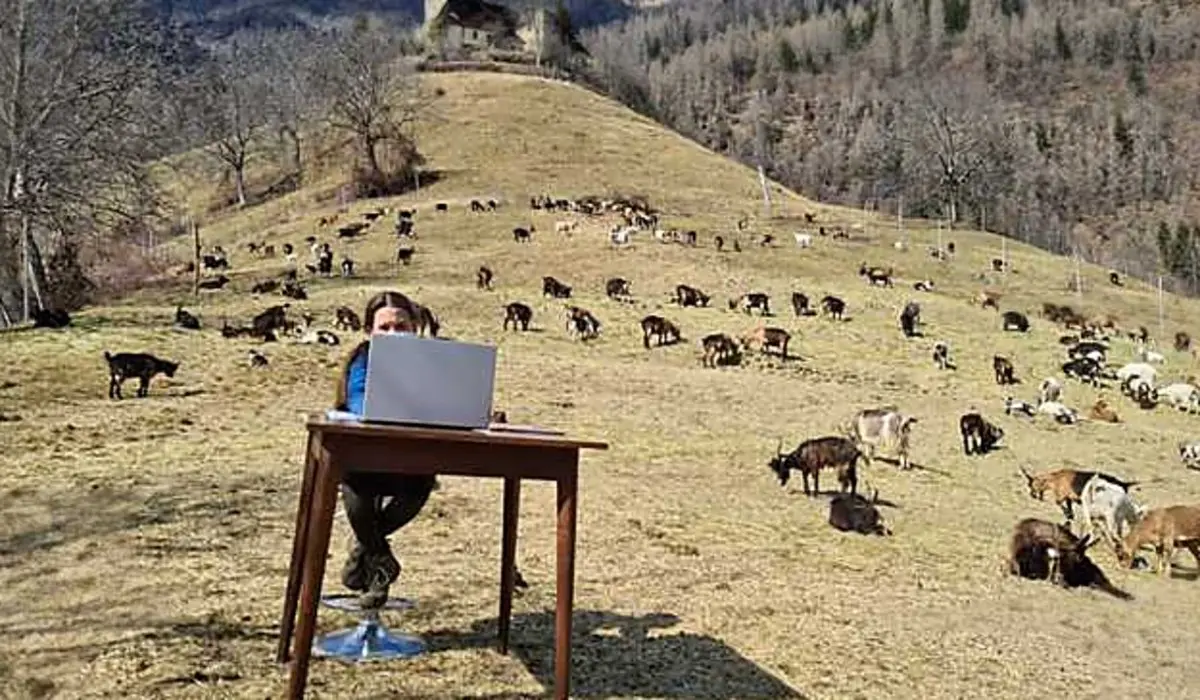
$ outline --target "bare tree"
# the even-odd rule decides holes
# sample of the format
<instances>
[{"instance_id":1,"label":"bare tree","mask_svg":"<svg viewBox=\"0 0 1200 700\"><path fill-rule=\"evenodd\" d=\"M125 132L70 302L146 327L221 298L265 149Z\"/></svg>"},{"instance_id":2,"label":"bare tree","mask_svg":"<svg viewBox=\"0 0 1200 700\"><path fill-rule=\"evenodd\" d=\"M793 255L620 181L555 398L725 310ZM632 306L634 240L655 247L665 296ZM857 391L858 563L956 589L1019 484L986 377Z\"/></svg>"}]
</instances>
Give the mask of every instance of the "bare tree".
<instances>
[{"instance_id":1,"label":"bare tree","mask_svg":"<svg viewBox=\"0 0 1200 700\"><path fill-rule=\"evenodd\" d=\"M55 303L54 289L43 260L61 252L78 250L74 239L128 217L137 217L155 201L153 188L143 167L154 145L143 111L157 62L159 36L138 3L131 0L95 0L83 3L60 0L0 0L0 143L0 304L11 310L21 296L23 263L36 295L49 307Z\"/></svg>"},{"instance_id":2,"label":"bare tree","mask_svg":"<svg viewBox=\"0 0 1200 700\"><path fill-rule=\"evenodd\" d=\"M213 49L211 60L203 72L203 110L197 115L202 132L208 142L207 152L228 167L234 178L236 203L240 206L247 205L246 168L262 143L263 134L270 122L269 84L260 63L264 47L259 34L243 34Z\"/></svg>"},{"instance_id":3,"label":"bare tree","mask_svg":"<svg viewBox=\"0 0 1200 700\"><path fill-rule=\"evenodd\" d=\"M421 161L410 129L425 113L432 102L432 96L422 90L414 68L402 59L415 48L409 38L391 28L359 21L350 32L326 34L326 45L315 77L321 93L327 101L327 123L334 129L350 135L356 144L364 165L363 178L370 187L389 189L397 182L410 183L411 170Z\"/></svg>"},{"instance_id":4,"label":"bare tree","mask_svg":"<svg viewBox=\"0 0 1200 700\"><path fill-rule=\"evenodd\" d=\"M303 180L304 168L301 136L303 129L315 114L318 106L312 90L314 73L320 57L311 50L311 32L301 30L282 30L264 34L260 39L262 48L257 58L267 84L267 108L273 129L288 149L288 168L298 184Z\"/></svg>"}]
</instances>

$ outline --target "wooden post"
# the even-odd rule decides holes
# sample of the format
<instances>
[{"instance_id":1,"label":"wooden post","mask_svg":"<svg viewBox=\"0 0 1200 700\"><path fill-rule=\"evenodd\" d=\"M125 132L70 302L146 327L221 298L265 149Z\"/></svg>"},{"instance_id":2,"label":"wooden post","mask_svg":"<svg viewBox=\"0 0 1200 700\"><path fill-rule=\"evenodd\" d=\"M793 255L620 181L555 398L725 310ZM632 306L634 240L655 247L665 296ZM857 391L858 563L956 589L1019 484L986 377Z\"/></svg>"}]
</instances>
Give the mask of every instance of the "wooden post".
<instances>
[{"instance_id":1,"label":"wooden post","mask_svg":"<svg viewBox=\"0 0 1200 700\"><path fill-rule=\"evenodd\" d=\"M1080 265L1080 257L1077 249L1075 255L1075 283L1077 295L1079 299L1081 303L1083 294L1082 287Z\"/></svg>"},{"instance_id":2,"label":"wooden post","mask_svg":"<svg viewBox=\"0 0 1200 700\"><path fill-rule=\"evenodd\" d=\"M1009 268L1009 261L1007 253L1007 236L1002 236L1002 271L1006 276Z\"/></svg>"},{"instance_id":3,"label":"wooden post","mask_svg":"<svg viewBox=\"0 0 1200 700\"><path fill-rule=\"evenodd\" d=\"M194 254L193 261L194 265L193 276L193 295L198 298L199 294L199 288L201 264L201 243L198 223L193 220L190 221L193 236L194 250Z\"/></svg>"},{"instance_id":4,"label":"wooden post","mask_svg":"<svg viewBox=\"0 0 1200 700\"><path fill-rule=\"evenodd\" d=\"M942 221L939 219L937 223L937 242L938 260L944 260L943 252L942 237Z\"/></svg>"},{"instance_id":5,"label":"wooden post","mask_svg":"<svg viewBox=\"0 0 1200 700\"><path fill-rule=\"evenodd\" d=\"M764 219L769 221L771 217L771 212L772 206L769 191L769 186L765 174L764 168L759 164L758 169L759 178L764 202Z\"/></svg>"}]
</instances>

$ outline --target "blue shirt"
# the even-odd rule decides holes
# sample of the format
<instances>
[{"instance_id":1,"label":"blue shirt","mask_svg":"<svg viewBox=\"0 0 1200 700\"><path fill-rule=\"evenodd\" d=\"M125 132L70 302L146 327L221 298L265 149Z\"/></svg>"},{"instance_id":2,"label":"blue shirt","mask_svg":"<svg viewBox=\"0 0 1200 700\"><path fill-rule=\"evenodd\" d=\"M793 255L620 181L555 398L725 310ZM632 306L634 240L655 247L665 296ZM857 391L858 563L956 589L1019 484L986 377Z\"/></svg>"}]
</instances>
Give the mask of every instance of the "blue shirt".
<instances>
[{"instance_id":1,"label":"blue shirt","mask_svg":"<svg viewBox=\"0 0 1200 700\"><path fill-rule=\"evenodd\" d=\"M365 398L368 352L363 352L354 360L349 369L346 388L347 404L346 411L361 416L363 412L363 405Z\"/></svg>"}]
</instances>

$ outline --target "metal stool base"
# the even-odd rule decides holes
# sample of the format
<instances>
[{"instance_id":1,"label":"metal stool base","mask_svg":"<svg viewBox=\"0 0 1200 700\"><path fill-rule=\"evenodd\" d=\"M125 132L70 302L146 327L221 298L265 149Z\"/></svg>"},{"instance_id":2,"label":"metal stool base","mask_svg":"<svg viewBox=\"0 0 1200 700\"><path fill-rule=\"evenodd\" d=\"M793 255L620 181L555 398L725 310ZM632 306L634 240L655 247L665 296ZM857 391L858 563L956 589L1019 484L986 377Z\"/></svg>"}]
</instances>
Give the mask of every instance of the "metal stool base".
<instances>
[{"instance_id":1,"label":"metal stool base","mask_svg":"<svg viewBox=\"0 0 1200 700\"><path fill-rule=\"evenodd\" d=\"M377 661L410 658L424 654L428 646L420 637L399 633L390 632L380 622L375 615L362 620L356 627L330 633L322 636L314 642L312 652L314 656L337 659L350 662Z\"/></svg>"}]
</instances>

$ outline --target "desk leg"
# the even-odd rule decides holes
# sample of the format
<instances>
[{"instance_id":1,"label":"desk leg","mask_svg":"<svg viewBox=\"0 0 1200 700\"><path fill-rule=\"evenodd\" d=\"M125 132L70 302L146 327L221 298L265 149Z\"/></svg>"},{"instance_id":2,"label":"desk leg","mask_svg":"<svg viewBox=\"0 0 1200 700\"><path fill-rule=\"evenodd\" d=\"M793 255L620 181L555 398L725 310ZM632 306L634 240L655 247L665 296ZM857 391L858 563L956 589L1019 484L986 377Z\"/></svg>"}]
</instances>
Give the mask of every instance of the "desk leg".
<instances>
[{"instance_id":1,"label":"desk leg","mask_svg":"<svg viewBox=\"0 0 1200 700\"><path fill-rule=\"evenodd\" d=\"M276 656L276 663L286 663L290 655L290 644L293 632L301 579L305 560L305 547L308 531L308 516L311 511L313 495L313 484L316 467L316 459L314 454L315 438L311 433L309 437L301 490L297 511L292 551L283 611L280 626L280 634Z\"/></svg>"},{"instance_id":2,"label":"desk leg","mask_svg":"<svg viewBox=\"0 0 1200 700\"><path fill-rule=\"evenodd\" d=\"M554 696L556 700L567 700L570 691L572 626L576 522L577 465L557 480L557 574L555 640L555 689Z\"/></svg>"},{"instance_id":3,"label":"desk leg","mask_svg":"<svg viewBox=\"0 0 1200 700\"><path fill-rule=\"evenodd\" d=\"M504 483L503 509L500 608L498 621L499 641L499 651L503 654L508 654L512 604L515 582L515 556L518 530L520 485L520 478L505 478Z\"/></svg>"},{"instance_id":4,"label":"desk leg","mask_svg":"<svg viewBox=\"0 0 1200 700\"><path fill-rule=\"evenodd\" d=\"M313 510L309 518L307 549L300 592L299 613L287 697L293 700L299 700L304 694L316 625L319 600L325 568L338 490L339 476L337 468L322 458L316 468L314 489Z\"/></svg>"}]
</instances>

